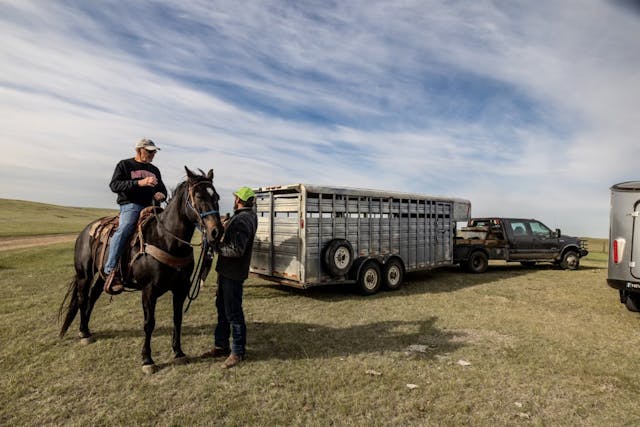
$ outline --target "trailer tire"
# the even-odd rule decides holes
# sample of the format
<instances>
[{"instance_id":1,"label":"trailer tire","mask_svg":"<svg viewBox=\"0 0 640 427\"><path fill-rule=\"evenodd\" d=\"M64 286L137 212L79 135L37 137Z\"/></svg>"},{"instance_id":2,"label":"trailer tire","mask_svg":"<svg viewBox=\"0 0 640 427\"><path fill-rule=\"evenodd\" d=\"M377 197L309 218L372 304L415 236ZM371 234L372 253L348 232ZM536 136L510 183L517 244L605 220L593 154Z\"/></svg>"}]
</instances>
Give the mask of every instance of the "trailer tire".
<instances>
[{"instance_id":1,"label":"trailer tire","mask_svg":"<svg viewBox=\"0 0 640 427\"><path fill-rule=\"evenodd\" d=\"M487 269L488 265L488 258L485 252L478 250L471 253L466 263L466 269L470 272L476 274L484 273Z\"/></svg>"},{"instance_id":2,"label":"trailer tire","mask_svg":"<svg viewBox=\"0 0 640 427\"><path fill-rule=\"evenodd\" d=\"M382 278L380 268L377 262L371 260L364 263L359 272L358 285L360 292L364 295L372 295L380 290L382 282Z\"/></svg>"},{"instance_id":3,"label":"trailer tire","mask_svg":"<svg viewBox=\"0 0 640 427\"><path fill-rule=\"evenodd\" d=\"M628 310L632 312L640 312L640 295L632 293L627 293L625 301L625 305Z\"/></svg>"},{"instance_id":4,"label":"trailer tire","mask_svg":"<svg viewBox=\"0 0 640 427\"><path fill-rule=\"evenodd\" d=\"M397 290L402 286L403 282L403 278L404 272L402 264L398 259L394 258L388 261L384 266L383 275L383 279L385 288L389 290Z\"/></svg>"},{"instance_id":5,"label":"trailer tire","mask_svg":"<svg viewBox=\"0 0 640 427\"><path fill-rule=\"evenodd\" d=\"M565 270L577 270L580 262L580 258L577 252L570 250L564 253L560 262L560 267Z\"/></svg>"},{"instance_id":6,"label":"trailer tire","mask_svg":"<svg viewBox=\"0 0 640 427\"><path fill-rule=\"evenodd\" d=\"M324 265L328 273L332 276L337 276L341 277L347 275L353 263L353 250L351 245L346 239L334 239L326 246L323 257Z\"/></svg>"}]
</instances>

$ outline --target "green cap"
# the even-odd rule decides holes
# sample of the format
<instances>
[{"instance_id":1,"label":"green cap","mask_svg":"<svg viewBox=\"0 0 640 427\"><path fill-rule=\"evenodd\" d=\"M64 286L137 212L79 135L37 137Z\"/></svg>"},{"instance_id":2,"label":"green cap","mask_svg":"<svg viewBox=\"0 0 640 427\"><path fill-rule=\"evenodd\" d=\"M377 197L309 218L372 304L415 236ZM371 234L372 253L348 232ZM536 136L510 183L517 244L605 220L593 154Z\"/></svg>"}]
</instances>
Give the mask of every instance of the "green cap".
<instances>
[{"instance_id":1,"label":"green cap","mask_svg":"<svg viewBox=\"0 0 640 427\"><path fill-rule=\"evenodd\" d=\"M247 187L241 187L234 193L233 194L239 198L241 200L245 202L251 198L256 196L255 195L255 194L251 188Z\"/></svg>"}]
</instances>

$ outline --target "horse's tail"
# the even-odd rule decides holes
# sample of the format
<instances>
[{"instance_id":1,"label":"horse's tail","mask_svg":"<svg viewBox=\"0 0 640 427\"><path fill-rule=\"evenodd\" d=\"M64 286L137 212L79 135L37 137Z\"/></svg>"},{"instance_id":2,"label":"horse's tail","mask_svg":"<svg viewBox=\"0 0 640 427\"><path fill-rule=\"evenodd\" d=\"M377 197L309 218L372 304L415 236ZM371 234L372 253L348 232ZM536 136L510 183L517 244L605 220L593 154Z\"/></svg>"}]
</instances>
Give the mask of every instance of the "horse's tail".
<instances>
[{"instance_id":1,"label":"horse's tail","mask_svg":"<svg viewBox=\"0 0 640 427\"><path fill-rule=\"evenodd\" d=\"M60 321L64 314L64 320L58 337L62 338L65 334L78 312L79 308L78 285L79 287L77 275L74 277L70 284L59 309L58 317L58 321Z\"/></svg>"}]
</instances>

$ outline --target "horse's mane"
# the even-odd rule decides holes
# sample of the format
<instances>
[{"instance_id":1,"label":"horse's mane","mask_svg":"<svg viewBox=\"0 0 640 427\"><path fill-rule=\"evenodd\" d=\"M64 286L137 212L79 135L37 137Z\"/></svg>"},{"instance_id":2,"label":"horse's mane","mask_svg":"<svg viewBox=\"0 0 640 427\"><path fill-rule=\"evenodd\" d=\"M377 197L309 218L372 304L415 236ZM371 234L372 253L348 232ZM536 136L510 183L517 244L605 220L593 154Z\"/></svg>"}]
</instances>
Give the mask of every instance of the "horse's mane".
<instances>
[{"instance_id":1,"label":"horse's mane","mask_svg":"<svg viewBox=\"0 0 640 427\"><path fill-rule=\"evenodd\" d=\"M187 185L187 180L183 180L185 181L180 182L175 188L171 190L171 195L167 199L167 206L174 198L178 197L181 197L184 193L184 189Z\"/></svg>"},{"instance_id":2,"label":"horse's mane","mask_svg":"<svg viewBox=\"0 0 640 427\"><path fill-rule=\"evenodd\" d=\"M184 189L188 184L188 179L186 179L179 183L175 188L171 190L171 195L167 199L167 206L174 198L181 197L185 193ZM209 182L209 180L205 174L201 169L201 176L196 176L195 179L197 181L205 181Z\"/></svg>"}]
</instances>

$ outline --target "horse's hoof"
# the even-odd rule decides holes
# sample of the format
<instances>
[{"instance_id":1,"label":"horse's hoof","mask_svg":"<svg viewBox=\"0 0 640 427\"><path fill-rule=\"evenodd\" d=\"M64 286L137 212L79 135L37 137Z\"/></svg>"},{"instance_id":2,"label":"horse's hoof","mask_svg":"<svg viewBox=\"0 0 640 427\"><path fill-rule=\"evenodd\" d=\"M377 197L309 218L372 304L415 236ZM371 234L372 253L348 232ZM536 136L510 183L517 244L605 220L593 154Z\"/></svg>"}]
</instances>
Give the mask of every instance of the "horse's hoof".
<instances>
[{"instance_id":1,"label":"horse's hoof","mask_svg":"<svg viewBox=\"0 0 640 427\"><path fill-rule=\"evenodd\" d=\"M149 365L143 365L142 370L145 374L149 375L153 374L159 370L155 364L151 364Z\"/></svg>"},{"instance_id":2,"label":"horse's hoof","mask_svg":"<svg viewBox=\"0 0 640 427\"><path fill-rule=\"evenodd\" d=\"M173 363L176 365L185 365L189 363L189 360L187 356L180 356L182 357L178 357L174 358Z\"/></svg>"},{"instance_id":3,"label":"horse's hoof","mask_svg":"<svg viewBox=\"0 0 640 427\"><path fill-rule=\"evenodd\" d=\"M81 336L80 339L80 344L83 345L87 345L92 343L95 342L95 338L91 335L84 337Z\"/></svg>"}]
</instances>

